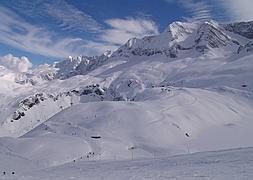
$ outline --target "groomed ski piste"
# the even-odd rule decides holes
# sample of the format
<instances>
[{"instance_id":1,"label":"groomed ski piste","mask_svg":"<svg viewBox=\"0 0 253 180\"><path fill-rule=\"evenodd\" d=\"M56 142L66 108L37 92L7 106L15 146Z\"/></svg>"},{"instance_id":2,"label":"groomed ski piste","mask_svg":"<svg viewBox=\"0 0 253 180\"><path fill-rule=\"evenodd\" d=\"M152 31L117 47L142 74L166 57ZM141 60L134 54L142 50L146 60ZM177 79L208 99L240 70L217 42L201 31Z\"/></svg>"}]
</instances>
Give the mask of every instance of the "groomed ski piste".
<instances>
[{"instance_id":1,"label":"groomed ski piste","mask_svg":"<svg viewBox=\"0 0 253 180\"><path fill-rule=\"evenodd\" d=\"M251 138L253 134L253 72L252 53L250 47L250 39L227 30L221 25L213 21L198 23L172 23L161 35L130 40L115 52L88 60L87 57L69 58L57 64L40 66L25 74L16 73L2 65L0 79L0 137L0 179L19 179L24 180L53 179L109 179L212 179L218 180L233 179L243 179L251 180L253 176L253 142Z\"/></svg>"},{"instance_id":2,"label":"groomed ski piste","mask_svg":"<svg viewBox=\"0 0 253 180\"><path fill-rule=\"evenodd\" d=\"M228 179L235 180L241 179L246 180L252 179L253 173L253 148L240 148L242 149L237 149L222 151L197 153L186 155L181 155L169 157L156 157L153 159L148 159L118 160L100 160L84 161L80 160L75 162L71 162L58 166L42 168L35 163L11 154L5 155L1 155L1 168L7 168L12 171L6 171L6 175L2 175L1 179L35 180L40 179L51 180L74 179L81 180L86 179L90 180L105 179L120 179L124 180L133 179L180 179L184 180L207 179L213 179L224 180ZM16 172L13 176L12 172Z\"/></svg>"}]
</instances>

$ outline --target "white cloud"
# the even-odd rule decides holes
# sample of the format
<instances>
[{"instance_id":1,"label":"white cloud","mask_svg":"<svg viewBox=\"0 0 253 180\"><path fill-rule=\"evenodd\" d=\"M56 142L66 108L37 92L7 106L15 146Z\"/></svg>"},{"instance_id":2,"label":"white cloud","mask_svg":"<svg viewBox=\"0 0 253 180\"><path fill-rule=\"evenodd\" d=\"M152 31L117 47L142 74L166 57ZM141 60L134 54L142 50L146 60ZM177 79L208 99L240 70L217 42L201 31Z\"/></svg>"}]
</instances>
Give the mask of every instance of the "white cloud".
<instances>
[{"instance_id":1,"label":"white cloud","mask_svg":"<svg viewBox=\"0 0 253 180\"><path fill-rule=\"evenodd\" d=\"M229 15L230 19L234 21L234 20L239 21L252 21L253 19L253 9L252 11L253 5L253 1L251 0L217 0L222 6L225 10L226 14Z\"/></svg>"},{"instance_id":2,"label":"white cloud","mask_svg":"<svg viewBox=\"0 0 253 180\"><path fill-rule=\"evenodd\" d=\"M110 28L105 30L104 31L100 36L103 41L113 44L121 45L127 41L128 39L136 37L136 38L140 38L145 36L158 34L158 28L156 24L151 20L147 19L143 19L137 18L138 19L133 18L129 18L125 19L109 19L104 22L110 26Z\"/></svg>"},{"instance_id":3,"label":"white cloud","mask_svg":"<svg viewBox=\"0 0 253 180\"><path fill-rule=\"evenodd\" d=\"M19 58L20 57L16 57L11 54L10 54L0 57L0 64L8 69L12 70L16 72L26 72L32 67L32 63L30 62L28 58L23 56Z\"/></svg>"},{"instance_id":4,"label":"white cloud","mask_svg":"<svg viewBox=\"0 0 253 180\"><path fill-rule=\"evenodd\" d=\"M118 47L118 46L111 43L101 42L88 41L86 45L85 43L85 48L86 50L85 55L99 55L109 50L113 51L117 49Z\"/></svg>"},{"instance_id":5,"label":"white cloud","mask_svg":"<svg viewBox=\"0 0 253 180\"><path fill-rule=\"evenodd\" d=\"M96 52L102 53L108 50L115 50L120 46L127 42L130 38L141 38L145 36L158 34L158 28L156 24L152 20L139 18L129 18L121 19L118 18L114 19L109 19L104 22L111 27L107 29L103 29L98 35L98 41L88 41L85 45L85 50L86 48L88 54L93 54Z\"/></svg>"}]
</instances>

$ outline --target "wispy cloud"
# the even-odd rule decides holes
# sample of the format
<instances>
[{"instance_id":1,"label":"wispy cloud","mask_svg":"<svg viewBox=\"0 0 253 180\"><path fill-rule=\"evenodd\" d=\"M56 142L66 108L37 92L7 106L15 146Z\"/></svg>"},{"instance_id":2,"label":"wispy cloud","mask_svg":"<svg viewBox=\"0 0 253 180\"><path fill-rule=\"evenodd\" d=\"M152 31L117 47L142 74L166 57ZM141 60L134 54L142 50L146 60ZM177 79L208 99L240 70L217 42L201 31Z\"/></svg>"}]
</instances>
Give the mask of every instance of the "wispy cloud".
<instances>
[{"instance_id":1,"label":"wispy cloud","mask_svg":"<svg viewBox=\"0 0 253 180\"><path fill-rule=\"evenodd\" d=\"M80 38L71 38L73 37L60 38L54 33L51 32L46 29L35 26L28 23L12 11L2 7L0 7L0 42L4 43L19 49L25 50L25 51L46 56L59 57L65 57L69 55L76 55L82 53L85 49L78 45L87 43L86 41Z\"/></svg>"},{"instance_id":2,"label":"wispy cloud","mask_svg":"<svg viewBox=\"0 0 253 180\"><path fill-rule=\"evenodd\" d=\"M253 0L212 0L214 1L208 0L162 0L170 4L177 3L187 11L191 15L190 19L188 16L186 19L191 20L203 20L215 18L216 19L222 20L227 19L227 17L232 21L252 21L253 19L253 13L252 9L253 5Z\"/></svg>"},{"instance_id":3,"label":"wispy cloud","mask_svg":"<svg viewBox=\"0 0 253 180\"><path fill-rule=\"evenodd\" d=\"M186 19L191 20L202 20L211 19L212 17L212 12L211 14L212 7L207 1L201 0L163 0L169 3L177 3L182 7L189 13L190 13L191 17L187 17Z\"/></svg>"},{"instance_id":4,"label":"wispy cloud","mask_svg":"<svg viewBox=\"0 0 253 180\"><path fill-rule=\"evenodd\" d=\"M109 19L104 22L110 26L110 28L105 30L104 31L100 36L102 40L109 43L118 45L122 45L124 43L129 39L135 37L140 38L144 36L153 35L158 34L158 29L157 25L153 21L149 19L133 18L128 18L124 19Z\"/></svg>"},{"instance_id":5,"label":"wispy cloud","mask_svg":"<svg viewBox=\"0 0 253 180\"><path fill-rule=\"evenodd\" d=\"M66 1L62 0L56 0L52 1L50 0L49 3L45 3L45 11L59 22L62 28L66 29L73 28L80 30L86 29L90 31L94 31L96 32L100 30L101 29L101 25L94 19L89 15L79 10L74 6L67 3Z\"/></svg>"},{"instance_id":6,"label":"wispy cloud","mask_svg":"<svg viewBox=\"0 0 253 180\"><path fill-rule=\"evenodd\" d=\"M180 0L180 2L183 6L184 7L192 14L192 18L196 20L203 20L210 19L212 18L211 11L211 5L208 4L204 1L188 0L186 1Z\"/></svg>"},{"instance_id":7,"label":"wispy cloud","mask_svg":"<svg viewBox=\"0 0 253 180\"><path fill-rule=\"evenodd\" d=\"M253 5L253 1L251 0L217 0L223 8L224 9L226 14L230 17L231 20L236 21L252 21L253 19L253 13L252 9Z\"/></svg>"},{"instance_id":8,"label":"wispy cloud","mask_svg":"<svg viewBox=\"0 0 253 180\"><path fill-rule=\"evenodd\" d=\"M68 3L67 1L63 0L35 0L31 1L23 0L8 0L6 5L13 9L20 14L38 19L51 19L57 22L60 27L64 30L77 30L93 32L94 31L96 32L100 30L101 26L98 22L85 12L81 11L74 6Z\"/></svg>"}]
</instances>

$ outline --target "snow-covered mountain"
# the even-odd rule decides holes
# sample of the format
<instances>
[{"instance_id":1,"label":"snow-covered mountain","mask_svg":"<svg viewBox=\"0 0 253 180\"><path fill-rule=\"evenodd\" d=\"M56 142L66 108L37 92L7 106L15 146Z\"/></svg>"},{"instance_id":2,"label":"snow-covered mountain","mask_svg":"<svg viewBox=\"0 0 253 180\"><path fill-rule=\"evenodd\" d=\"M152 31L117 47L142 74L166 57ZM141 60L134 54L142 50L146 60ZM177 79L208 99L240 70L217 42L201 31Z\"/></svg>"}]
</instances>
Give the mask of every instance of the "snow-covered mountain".
<instances>
[{"instance_id":1,"label":"snow-covered mountain","mask_svg":"<svg viewBox=\"0 0 253 180\"><path fill-rule=\"evenodd\" d=\"M141 39L137 39L135 38L130 40L122 47L113 54L113 56L123 56L127 57L130 55L137 55L141 56L144 55L150 56L156 54L162 54L168 57L173 58L193 57L197 57L205 53L211 52L218 48L223 49L230 52L228 53L234 52L234 49L237 49L240 43L244 43L243 39L239 38L235 38L226 33L224 28L215 22L213 21L206 21L208 22L185 23L179 22L175 22L169 25L167 29L163 33L158 36L148 37Z\"/></svg>"},{"instance_id":2,"label":"snow-covered mountain","mask_svg":"<svg viewBox=\"0 0 253 180\"><path fill-rule=\"evenodd\" d=\"M70 57L62 61L49 65L41 65L26 72L16 72L3 66L0 67L0 115L0 148L5 149L20 157L39 162L38 167L54 166L74 161L85 161L91 159L129 159L134 154L135 158L149 158L155 156L165 156L184 153L232 148L253 146L250 138L253 134L252 128L253 106L253 57L252 22L228 24L220 24L214 21L204 22L175 22L169 25L161 34L140 39L135 38L131 39L114 52L107 52L100 56L91 57L83 56L74 58ZM67 146L75 146L75 149L63 148Z\"/></svg>"},{"instance_id":3,"label":"snow-covered mountain","mask_svg":"<svg viewBox=\"0 0 253 180\"><path fill-rule=\"evenodd\" d=\"M33 84L39 82L39 80L66 79L73 76L80 75L84 75L102 65L107 61L110 60L121 57L129 58L131 56L147 56L162 55L172 59L176 58L197 57L202 56L203 54L215 56L222 56L226 55L230 56L236 52L239 53L244 47L248 53L252 44L251 37L253 22L245 22L229 24L219 24L214 21L207 21L205 22L175 22L169 25L164 32L156 36L150 36L139 39L135 38L131 39L124 45L114 52L108 51L100 56L89 57L87 56L70 57L62 61L57 62L51 65L45 64L37 67L26 73L19 73L15 79L17 83L25 83L29 82ZM242 35L240 37L236 34Z\"/></svg>"}]
</instances>

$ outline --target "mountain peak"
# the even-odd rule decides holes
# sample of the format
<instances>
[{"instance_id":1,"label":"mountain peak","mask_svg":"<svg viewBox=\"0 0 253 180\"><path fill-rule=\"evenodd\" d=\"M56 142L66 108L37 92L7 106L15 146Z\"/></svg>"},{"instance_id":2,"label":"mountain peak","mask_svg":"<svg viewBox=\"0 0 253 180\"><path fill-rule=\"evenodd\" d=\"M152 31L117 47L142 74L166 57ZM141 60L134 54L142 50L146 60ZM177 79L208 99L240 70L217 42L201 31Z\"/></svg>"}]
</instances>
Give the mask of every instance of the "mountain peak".
<instances>
[{"instance_id":1,"label":"mountain peak","mask_svg":"<svg viewBox=\"0 0 253 180\"><path fill-rule=\"evenodd\" d=\"M171 35L171 40L177 40L179 41L183 39L188 34L192 33L192 29L195 27L195 23L191 23L185 22L176 21L172 23L165 29L166 30L162 33L169 33L170 37Z\"/></svg>"},{"instance_id":2,"label":"mountain peak","mask_svg":"<svg viewBox=\"0 0 253 180\"><path fill-rule=\"evenodd\" d=\"M183 22L177 21L170 24L161 34L153 36L148 36L141 39L134 38L130 39L127 43L119 48L113 55L126 57L133 56L142 56L144 55L149 56L157 54L164 55L171 58L179 57L196 56L194 57L200 56L211 51L221 51L222 53L217 54L224 54L223 52L227 52L225 54L232 54L238 52L238 48L246 42L241 37L237 36L235 37L230 33L221 25L217 22L213 20L209 20L207 21Z\"/></svg>"}]
</instances>

